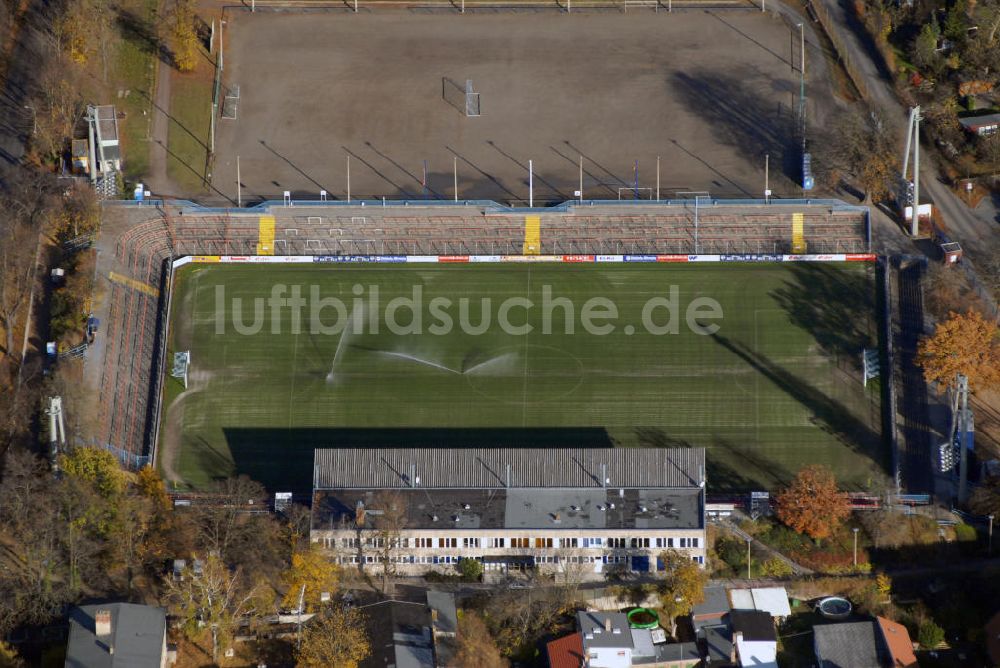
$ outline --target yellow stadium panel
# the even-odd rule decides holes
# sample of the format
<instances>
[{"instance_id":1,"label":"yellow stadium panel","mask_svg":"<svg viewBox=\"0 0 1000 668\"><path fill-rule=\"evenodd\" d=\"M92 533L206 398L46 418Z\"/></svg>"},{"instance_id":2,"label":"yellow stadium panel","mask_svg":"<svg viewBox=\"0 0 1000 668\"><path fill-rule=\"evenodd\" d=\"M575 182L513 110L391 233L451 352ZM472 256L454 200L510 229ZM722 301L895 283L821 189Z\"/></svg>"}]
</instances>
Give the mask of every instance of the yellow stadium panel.
<instances>
[{"instance_id":1,"label":"yellow stadium panel","mask_svg":"<svg viewBox=\"0 0 1000 668\"><path fill-rule=\"evenodd\" d=\"M257 255L274 255L275 222L275 217L272 215L261 215L259 219L259 236L257 248Z\"/></svg>"},{"instance_id":2,"label":"yellow stadium panel","mask_svg":"<svg viewBox=\"0 0 1000 668\"><path fill-rule=\"evenodd\" d=\"M804 239L804 215L801 213L793 213L792 222L792 254L803 254L807 252L807 245Z\"/></svg>"},{"instance_id":3,"label":"yellow stadium panel","mask_svg":"<svg viewBox=\"0 0 1000 668\"><path fill-rule=\"evenodd\" d=\"M109 272L108 278L112 281L140 291L148 295L155 297L159 297L159 289L132 278L112 271L113 272Z\"/></svg>"},{"instance_id":4,"label":"yellow stadium panel","mask_svg":"<svg viewBox=\"0 0 1000 668\"><path fill-rule=\"evenodd\" d=\"M536 215L527 215L525 218L525 233L523 251L523 255L538 255L540 252L540 216Z\"/></svg>"}]
</instances>

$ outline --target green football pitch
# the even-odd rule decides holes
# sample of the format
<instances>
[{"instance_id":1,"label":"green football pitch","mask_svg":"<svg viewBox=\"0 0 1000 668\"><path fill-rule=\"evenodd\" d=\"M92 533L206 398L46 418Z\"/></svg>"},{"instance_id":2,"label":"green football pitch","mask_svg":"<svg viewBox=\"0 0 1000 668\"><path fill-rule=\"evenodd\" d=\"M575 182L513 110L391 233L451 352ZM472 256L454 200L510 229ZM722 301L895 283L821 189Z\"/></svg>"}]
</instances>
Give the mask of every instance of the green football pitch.
<instances>
[{"instance_id":1,"label":"green football pitch","mask_svg":"<svg viewBox=\"0 0 1000 668\"><path fill-rule=\"evenodd\" d=\"M866 263L561 264L460 265L188 265L176 271L167 352L191 351L187 390L172 376L165 382L158 462L166 478L179 487L201 487L218 478L245 473L276 491L309 489L314 447L526 447L615 446L708 447L708 487L715 492L775 488L808 463L828 464L853 489L867 489L884 480L888 456L881 437L878 382L863 389L858 368L862 346L877 346L875 269Z\"/></svg>"}]
</instances>

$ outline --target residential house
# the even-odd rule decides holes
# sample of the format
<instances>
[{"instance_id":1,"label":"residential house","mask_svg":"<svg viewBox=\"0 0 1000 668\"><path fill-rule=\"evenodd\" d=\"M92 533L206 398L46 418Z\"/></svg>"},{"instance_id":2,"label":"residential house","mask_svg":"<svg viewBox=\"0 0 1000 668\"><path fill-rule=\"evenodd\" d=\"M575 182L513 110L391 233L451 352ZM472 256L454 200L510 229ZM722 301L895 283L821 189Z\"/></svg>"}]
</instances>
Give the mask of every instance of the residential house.
<instances>
[{"instance_id":1,"label":"residential house","mask_svg":"<svg viewBox=\"0 0 1000 668\"><path fill-rule=\"evenodd\" d=\"M453 594L438 592L427 592L427 603L391 600L383 601L363 607L366 616L371 654L359 664L360 668L384 668L389 665L398 668L453 668L456 651L457 633L457 614Z\"/></svg>"},{"instance_id":2,"label":"residential house","mask_svg":"<svg viewBox=\"0 0 1000 668\"><path fill-rule=\"evenodd\" d=\"M914 651L913 643L905 626L896 622L883 617L875 617L878 627L889 654L891 668L916 668L918 664Z\"/></svg>"},{"instance_id":3,"label":"residential house","mask_svg":"<svg viewBox=\"0 0 1000 668\"><path fill-rule=\"evenodd\" d=\"M791 614L788 596L784 587L768 587L764 588L738 589L730 590L729 594L733 609L756 610L766 612L779 621L785 618Z\"/></svg>"},{"instance_id":4,"label":"residential house","mask_svg":"<svg viewBox=\"0 0 1000 668\"><path fill-rule=\"evenodd\" d=\"M773 617L767 612L755 610L741 610L733 609L729 615L735 654L735 664L744 668L777 668L777 637Z\"/></svg>"},{"instance_id":5,"label":"residential house","mask_svg":"<svg viewBox=\"0 0 1000 668\"><path fill-rule=\"evenodd\" d=\"M165 668L168 663L166 636L166 614L162 608L126 603L112 603L75 607L69 615L69 635L65 663L65 668Z\"/></svg>"},{"instance_id":6,"label":"residential house","mask_svg":"<svg viewBox=\"0 0 1000 668\"><path fill-rule=\"evenodd\" d=\"M988 136L994 134L1000 127L1000 114L994 113L976 116L959 118L959 122L965 130L978 136Z\"/></svg>"},{"instance_id":7,"label":"residential house","mask_svg":"<svg viewBox=\"0 0 1000 668\"><path fill-rule=\"evenodd\" d=\"M667 643L664 629L641 629L631 628L625 613L613 612L582 611L576 615L579 631L548 643L547 651L550 668L630 668L634 666L645 668L693 668L701 664L701 655L697 643Z\"/></svg>"},{"instance_id":8,"label":"residential house","mask_svg":"<svg viewBox=\"0 0 1000 668\"><path fill-rule=\"evenodd\" d=\"M880 617L873 620L843 623L823 624L814 627L814 650L820 668L912 668L917 666L911 639L905 627L893 621Z\"/></svg>"},{"instance_id":9,"label":"residential house","mask_svg":"<svg viewBox=\"0 0 1000 668\"><path fill-rule=\"evenodd\" d=\"M709 586L704 589L704 601L693 607L691 617L692 623L701 652L710 666L721 666L730 665L735 660L731 629L729 625L729 615L731 607L727 591L723 586Z\"/></svg>"},{"instance_id":10,"label":"residential house","mask_svg":"<svg viewBox=\"0 0 1000 668\"><path fill-rule=\"evenodd\" d=\"M582 640L582 633L576 632L551 641L547 645L547 652L549 668L581 668L585 665Z\"/></svg>"},{"instance_id":11,"label":"residential house","mask_svg":"<svg viewBox=\"0 0 1000 668\"><path fill-rule=\"evenodd\" d=\"M315 450L311 540L320 543L338 563L380 570L379 500L391 493L405 510L393 559L397 573L415 575L456 565L461 559L478 559L490 573L535 569L594 578L611 568L643 572L662 568L657 555L665 549L679 549L701 565L705 559L704 448L580 448L410 449L347 448Z\"/></svg>"}]
</instances>

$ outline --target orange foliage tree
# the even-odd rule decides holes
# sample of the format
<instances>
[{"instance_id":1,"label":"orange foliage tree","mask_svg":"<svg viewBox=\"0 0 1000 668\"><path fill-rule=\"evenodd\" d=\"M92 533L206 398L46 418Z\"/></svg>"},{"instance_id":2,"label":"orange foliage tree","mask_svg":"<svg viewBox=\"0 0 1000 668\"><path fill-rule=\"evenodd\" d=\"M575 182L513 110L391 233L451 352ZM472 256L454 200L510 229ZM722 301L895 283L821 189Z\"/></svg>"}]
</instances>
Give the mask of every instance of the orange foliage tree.
<instances>
[{"instance_id":1,"label":"orange foliage tree","mask_svg":"<svg viewBox=\"0 0 1000 668\"><path fill-rule=\"evenodd\" d=\"M970 309L964 314L951 312L947 320L938 324L933 335L922 340L919 345L917 363L923 370L925 378L930 382L938 383L940 387L950 387L955 383L956 375L960 373L968 377L970 389L987 389L1000 384L1000 349L998 345L998 327L996 322L984 318L979 312Z\"/></svg>"},{"instance_id":2,"label":"orange foliage tree","mask_svg":"<svg viewBox=\"0 0 1000 668\"><path fill-rule=\"evenodd\" d=\"M848 498L838 489L835 477L829 468L819 465L813 465L801 468L792 483L777 496L777 515L780 521L800 534L806 534L817 542L829 536L840 526L850 513L850 504Z\"/></svg>"}]
</instances>

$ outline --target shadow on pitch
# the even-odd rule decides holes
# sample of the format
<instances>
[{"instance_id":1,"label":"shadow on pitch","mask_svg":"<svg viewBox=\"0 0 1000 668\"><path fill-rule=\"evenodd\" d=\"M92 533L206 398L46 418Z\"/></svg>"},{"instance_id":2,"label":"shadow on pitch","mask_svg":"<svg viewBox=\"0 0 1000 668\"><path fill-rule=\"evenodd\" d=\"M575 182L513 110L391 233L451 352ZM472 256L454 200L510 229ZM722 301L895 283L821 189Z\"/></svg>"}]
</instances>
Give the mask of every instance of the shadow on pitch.
<instances>
[{"instance_id":1,"label":"shadow on pitch","mask_svg":"<svg viewBox=\"0 0 1000 668\"><path fill-rule=\"evenodd\" d=\"M787 314L792 323L810 333L828 355L844 357L855 368L860 369L860 350L864 347L874 347L878 341L871 327L871 314L875 312L875 296L871 278L866 272L846 271L839 267L818 263L792 263L787 268L791 276L782 286L771 291L770 295Z\"/></svg>"},{"instance_id":2,"label":"shadow on pitch","mask_svg":"<svg viewBox=\"0 0 1000 668\"><path fill-rule=\"evenodd\" d=\"M714 341L750 366L808 410L813 423L852 449L868 456L885 470L887 464L884 460L881 436L837 400L827 395L764 356L752 350L741 342L729 339L718 333L710 335Z\"/></svg>"},{"instance_id":3,"label":"shadow on pitch","mask_svg":"<svg viewBox=\"0 0 1000 668\"><path fill-rule=\"evenodd\" d=\"M681 100L709 126L713 128L713 137L737 149L746 160L763 165L764 155L769 154L772 168L780 166L781 173L794 183L798 180L800 173L801 146L795 111L791 103L783 105L778 101L777 88L781 88L784 80L774 80L770 89L762 90L753 84L754 71L724 73L703 69L676 73L665 82L679 93ZM676 139L672 142L691 157L701 162L744 194L751 194L715 167L701 155L682 146ZM784 91L791 97L791 89Z\"/></svg>"}]
</instances>

